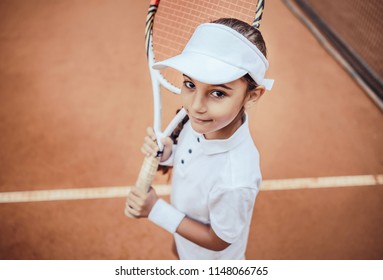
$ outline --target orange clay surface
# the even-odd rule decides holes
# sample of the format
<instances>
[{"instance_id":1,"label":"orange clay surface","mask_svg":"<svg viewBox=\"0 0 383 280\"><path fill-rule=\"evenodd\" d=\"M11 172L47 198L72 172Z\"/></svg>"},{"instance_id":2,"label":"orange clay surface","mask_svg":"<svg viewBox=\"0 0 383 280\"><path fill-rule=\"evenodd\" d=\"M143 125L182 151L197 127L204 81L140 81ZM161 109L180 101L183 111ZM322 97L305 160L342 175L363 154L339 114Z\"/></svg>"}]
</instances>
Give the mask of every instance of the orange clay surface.
<instances>
[{"instance_id":1,"label":"orange clay surface","mask_svg":"<svg viewBox=\"0 0 383 280\"><path fill-rule=\"evenodd\" d=\"M133 185L142 161L140 148L146 129L152 122L151 88L144 47L144 27L148 1L118 0L112 1L90 0L77 1L11 0L0 2L0 192ZM274 90L264 96L250 113L251 132L261 154L261 166L264 179L275 179L376 174L383 174L383 128L382 113L344 70L325 50L281 1L267 1L261 29L268 45L268 55L271 66L268 75L276 80ZM248 259L383 259L383 190L382 186L268 191L260 191L256 201L247 252ZM0 259L175 259L170 250L173 239L168 233L145 220L132 220L123 216L125 198L0 204ZM166 183L168 177L158 176L155 183ZM175 111L167 110L164 117L168 119Z\"/></svg>"}]
</instances>

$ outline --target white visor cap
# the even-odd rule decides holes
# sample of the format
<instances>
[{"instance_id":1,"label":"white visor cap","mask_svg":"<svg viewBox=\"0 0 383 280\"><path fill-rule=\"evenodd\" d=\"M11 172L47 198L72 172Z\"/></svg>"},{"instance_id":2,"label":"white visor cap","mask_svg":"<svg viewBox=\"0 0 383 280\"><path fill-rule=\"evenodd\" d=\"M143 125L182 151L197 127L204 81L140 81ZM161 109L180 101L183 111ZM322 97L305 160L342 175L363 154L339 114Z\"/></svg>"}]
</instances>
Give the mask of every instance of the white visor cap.
<instances>
[{"instance_id":1,"label":"white visor cap","mask_svg":"<svg viewBox=\"0 0 383 280\"><path fill-rule=\"evenodd\" d=\"M269 65L267 60L257 47L241 34L231 28L221 24L209 23L205 23L198 26L190 39L186 45L182 53L178 55L154 64L153 69L160 70L167 67L171 67L197 81L208 84L221 84L233 81L247 74L248 73L258 85L263 85L269 91L272 87L274 80L264 78L266 71Z\"/></svg>"}]
</instances>

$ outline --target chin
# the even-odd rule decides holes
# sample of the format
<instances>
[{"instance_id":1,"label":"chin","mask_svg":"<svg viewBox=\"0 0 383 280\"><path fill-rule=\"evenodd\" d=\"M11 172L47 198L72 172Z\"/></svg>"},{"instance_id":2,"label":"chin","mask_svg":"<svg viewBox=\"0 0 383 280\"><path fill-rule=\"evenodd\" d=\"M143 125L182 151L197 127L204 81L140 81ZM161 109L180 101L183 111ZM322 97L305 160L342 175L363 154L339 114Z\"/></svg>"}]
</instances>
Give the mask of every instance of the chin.
<instances>
[{"instance_id":1,"label":"chin","mask_svg":"<svg viewBox=\"0 0 383 280\"><path fill-rule=\"evenodd\" d=\"M194 124L192 121L191 125L194 131L200 134L205 134L209 132L206 128L202 127L200 126L202 125Z\"/></svg>"}]
</instances>

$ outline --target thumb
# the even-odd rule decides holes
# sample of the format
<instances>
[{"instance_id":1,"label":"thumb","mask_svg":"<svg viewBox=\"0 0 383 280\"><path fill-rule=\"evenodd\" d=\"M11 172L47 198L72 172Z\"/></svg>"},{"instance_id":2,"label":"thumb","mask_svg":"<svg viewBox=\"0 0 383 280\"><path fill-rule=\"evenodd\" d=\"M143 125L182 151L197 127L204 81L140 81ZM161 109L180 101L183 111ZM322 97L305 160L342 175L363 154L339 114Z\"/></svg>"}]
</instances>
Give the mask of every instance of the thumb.
<instances>
[{"instance_id":1,"label":"thumb","mask_svg":"<svg viewBox=\"0 0 383 280\"><path fill-rule=\"evenodd\" d=\"M166 137L162 139L161 138L161 142L165 147L168 146L166 147L171 147L173 143L173 142L170 137Z\"/></svg>"},{"instance_id":2,"label":"thumb","mask_svg":"<svg viewBox=\"0 0 383 280\"><path fill-rule=\"evenodd\" d=\"M163 153L161 159L161 161L165 161L166 160L170 157L172 149L173 142L170 137L166 137L162 139L161 138L161 142L164 146Z\"/></svg>"}]
</instances>

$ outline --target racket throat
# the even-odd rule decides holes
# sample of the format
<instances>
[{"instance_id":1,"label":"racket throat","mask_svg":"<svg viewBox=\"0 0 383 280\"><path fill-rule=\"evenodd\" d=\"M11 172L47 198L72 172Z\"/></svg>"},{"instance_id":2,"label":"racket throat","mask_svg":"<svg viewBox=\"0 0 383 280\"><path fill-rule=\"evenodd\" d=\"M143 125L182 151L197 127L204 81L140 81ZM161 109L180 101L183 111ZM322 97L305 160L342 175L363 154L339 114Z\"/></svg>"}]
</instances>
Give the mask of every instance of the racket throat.
<instances>
[{"instance_id":1,"label":"racket throat","mask_svg":"<svg viewBox=\"0 0 383 280\"><path fill-rule=\"evenodd\" d=\"M161 158L163 154L163 150L159 151L158 151L156 155L157 158Z\"/></svg>"}]
</instances>

